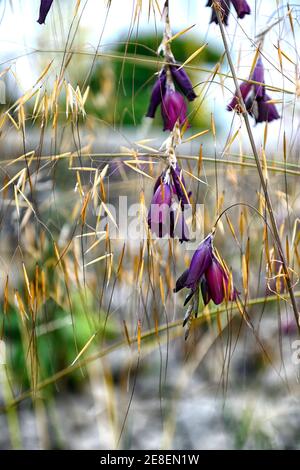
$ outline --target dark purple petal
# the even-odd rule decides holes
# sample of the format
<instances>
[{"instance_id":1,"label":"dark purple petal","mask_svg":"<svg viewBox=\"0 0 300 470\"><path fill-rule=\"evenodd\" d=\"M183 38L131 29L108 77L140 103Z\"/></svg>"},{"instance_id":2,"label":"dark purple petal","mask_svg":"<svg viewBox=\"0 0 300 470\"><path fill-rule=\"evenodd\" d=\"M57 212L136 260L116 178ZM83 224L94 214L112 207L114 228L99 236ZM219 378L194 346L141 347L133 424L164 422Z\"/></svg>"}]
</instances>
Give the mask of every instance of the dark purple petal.
<instances>
[{"instance_id":1,"label":"dark purple petal","mask_svg":"<svg viewBox=\"0 0 300 470\"><path fill-rule=\"evenodd\" d=\"M43 24L44 23L53 2L53 0L41 0L39 13L39 17L37 21L39 24Z\"/></svg>"},{"instance_id":2,"label":"dark purple petal","mask_svg":"<svg viewBox=\"0 0 300 470\"><path fill-rule=\"evenodd\" d=\"M186 286L194 290L199 283L203 275L211 263L212 261L212 239L210 235L207 238L203 240L194 254L191 261L189 269L189 274L186 282Z\"/></svg>"},{"instance_id":3,"label":"dark purple petal","mask_svg":"<svg viewBox=\"0 0 300 470\"><path fill-rule=\"evenodd\" d=\"M247 109L250 115L255 118L256 123L265 122L273 122L271 121L281 118L277 110L275 104L266 102L271 99L266 93L263 98L251 100L248 100L246 104Z\"/></svg>"},{"instance_id":4,"label":"dark purple petal","mask_svg":"<svg viewBox=\"0 0 300 470\"><path fill-rule=\"evenodd\" d=\"M238 18L242 19L245 15L249 15L251 12L250 8L246 0L231 0L232 3L237 13Z\"/></svg>"},{"instance_id":5,"label":"dark purple petal","mask_svg":"<svg viewBox=\"0 0 300 470\"><path fill-rule=\"evenodd\" d=\"M252 75L252 80L257 82L264 83L264 69L262 61L260 57L258 59ZM253 85L254 87L255 93L255 97L263 97L265 93L265 87L264 87L260 85Z\"/></svg>"},{"instance_id":6,"label":"dark purple petal","mask_svg":"<svg viewBox=\"0 0 300 470\"><path fill-rule=\"evenodd\" d=\"M229 111L235 110L235 111L239 113L241 112L241 108L239 102L239 100L237 94L235 94L231 102L228 104L227 109ZM251 84L251 83L246 82L242 82L240 86L240 90L244 101L245 101L251 90L252 85Z\"/></svg>"},{"instance_id":7,"label":"dark purple petal","mask_svg":"<svg viewBox=\"0 0 300 470\"><path fill-rule=\"evenodd\" d=\"M178 279L177 279L175 288L173 290L174 293L178 292L184 288L185 286L186 288L186 281L189 273L189 269L186 269L181 275Z\"/></svg>"},{"instance_id":8,"label":"dark purple petal","mask_svg":"<svg viewBox=\"0 0 300 470\"><path fill-rule=\"evenodd\" d=\"M175 192L178 198L182 205L190 205L189 196L188 192L187 191L185 181L184 179L182 170L178 164L177 162L174 167L171 164L171 173L174 186Z\"/></svg>"},{"instance_id":9,"label":"dark purple petal","mask_svg":"<svg viewBox=\"0 0 300 470\"><path fill-rule=\"evenodd\" d=\"M163 69L160 73L160 74L153 87L151 95L150 100L149 106L146 115L147 117L154 118L157 109L161 102L165 92L166 88L166 71Z\"/></svg>"},{"instance_id":10,"label":"dark purple petal","mask_svg":"<svg viewBox=\"0 0 300 470\"><path fill-rule=\"evenodd\" d=\"M225 296L224 287L225 274L223 269L217 260L214 258L205 272L205 276L210 295L215 304L218 305L223 301Z\"/></svg>"},{"instance_id":11,"label":"dark purple petal","mask_svg":"<svg viewBox=\"0 0 300 470\"><path fill-rule=\"evenodd\" d=\"M186 296L183 306L186 306L187 304L191 299L195 293L195 291L191 290L187 296Z\"/></svg>"},{"instance_id":12,"label":"dark purple petal","mask_svg":"<svg viewBox=\"0 0 300 470\"><path fill-rule=\"evenodd\" d=\"M172 131L174 127L177 120L179 120L179 124L182 125L186 121L187 117L187 109L185 101L182 95L178 92L167 87L165 94L162 99L161 111L164 123L164 130L168 130Z\"/></svg>"},{"instance_id":13,"label":"dark purple petal","mask_svg":"<svg viewBox=\"0 0 300 470\"><path fill-rule=\"evenodd\" d=\"M180 68L176 65L172 65L171 67L171 71L173 79L176 84L187 98L189 101L193 101L197 96L194 91L193 86L189 77L184 69L185 68Z\"/></svg>"},{"instance_id":14,"label":"dark purple petal","mask_svg":"<svg viewBox=\"0 0 300 470\"><path fill-rule=\"evenodd\" d=\"M173 206L171 207L170 216L170 234L171 238L178 238L181 243L185 241L189 241L189 232L184 216L184 212L180 206L175 207Z\"/></svg>"},{"instance_id":15,"label":"dark purple petal","mask_svg":"<svg viewBox=\"0 0 300 470\"><path fill-rule=\"evenodd\" d=\"M205 277L203 277L201 281L201 291L203 299L204 305L207 305L211 299L211 295L209 291L208 285Z\"/></svg>"},{"instance_id":16,"label":"dark purple petal","mask_svg":"<svg viewBox=\"0 0 300 470\"><path fill-rule=\"evenodd\" d=\"M228 18L230 10L230 0L214 0L219 4L218 8L222 19L222 22L226 25L228 25ZM212 6L213 2L212 0L208 0L206 6L211 7L212 7L212 13L210 23L216 22L214 23L218 24L218 21L217 16L213 7Z\"/></svg>"}]
</instances>

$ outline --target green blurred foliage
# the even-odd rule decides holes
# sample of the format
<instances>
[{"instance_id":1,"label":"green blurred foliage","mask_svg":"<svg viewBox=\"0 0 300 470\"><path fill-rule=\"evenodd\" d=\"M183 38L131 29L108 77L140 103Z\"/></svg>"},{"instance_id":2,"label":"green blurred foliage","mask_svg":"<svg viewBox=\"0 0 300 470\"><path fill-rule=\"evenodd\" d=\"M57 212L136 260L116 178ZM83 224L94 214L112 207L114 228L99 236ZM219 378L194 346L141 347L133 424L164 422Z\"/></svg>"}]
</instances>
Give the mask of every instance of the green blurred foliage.
<instances>
[{"instance_id":1,"label":"green blurred foliage","mask_svg":"<svg viewBox=\"0 0 300 470\"><path fill-rule=\"evenodd\" d=\"M123 43L118 46L115 51L118 55L123 56L124 60L117 60L113 59L100 62L95 69L91 79L91 90L86 109L88 113L96 114L100 118L118 125L137 125L141 123L147 109L153 85L155 81L155 74L161 69L159 64L153 66L153 62L157 57L156 52L160 40L152 35L138 37L138 42ZM172 49L177 62L183 62L194 52L199 48L199 38L191 38L179 37L172 45ZM213 46L207 46L190 64L202 68L206 64L214 65L219 60L220 54ZM202 107L201 113L197 113L193 119L193 125L204 126L208 122ZM194 86L203 79L203 74L199 71L188 71ZM159 110L153 124L161 126L161 119ZM189 111L197 107L197 99L194 103L189 103ZM151 58L152 62L143 61L143 58Z\"/></svg>"},{"instance_id":2,"label":"green blurred foliage","mask_svg":"<svg viewBox=\"0 0 300 470\"><path fill-rule=\"evenodd\" d=\"M103 335L106 340L112 340L116 338L118 330L117 323L110 317L105 324L105 312L96 310L92 296L88 294L83 296L78 292L74 292L71 296L72 313L60 305L52 298L48 298L38 314L36 326L37 341L36 346L36 355L38 359L39 380L46 379L59 370L69 366L94 333L98 331L97 335L88 350L87 355L96 350ZM28 342L25 338L25 329L33 327L31 319L22 320L16 306L10 305L5 322L4 330L8 352L8 366L14 382L23 388L31 387L30 374L30 359L28 351ZM76 371L66 377L66 383L70 386L75 387L82 376L81 371Z\"/></svg>"}]
</instances>

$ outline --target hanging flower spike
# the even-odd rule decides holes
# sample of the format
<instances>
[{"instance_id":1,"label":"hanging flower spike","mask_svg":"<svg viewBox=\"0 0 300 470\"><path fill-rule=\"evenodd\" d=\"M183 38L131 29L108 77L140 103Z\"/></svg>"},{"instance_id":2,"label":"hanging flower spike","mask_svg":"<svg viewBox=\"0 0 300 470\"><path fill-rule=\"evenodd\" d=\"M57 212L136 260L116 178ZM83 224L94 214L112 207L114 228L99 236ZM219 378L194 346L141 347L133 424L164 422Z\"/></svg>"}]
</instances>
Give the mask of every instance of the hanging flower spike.
<instances>
[{"instance_id":1,"label":"hanging flower spike","mask_svg":"<svg viewBox=\"0 0 300 470\"><path fill-rule=\"evenodd\" d=\"M166 90L166 73L165 69L162 69L157 80L154 85L152 91L149 105L148 110L146 114L147 117L154 118L155 116L156 111L158 107L161 103Z\"/></svg>"},{"instance_id":2,"label":"hanging flower spike","mask_svg":"<svg viewBox=\"0 0 300 470\"><path fill-rule=\"evenodd\" d=\"M37 21L40 24L44 24L45 22L45 20L48 14L50 9L53 2L53 0L41 0L39 13L39 17Z\"/></svg>"},{"instance_id":3,"label":"hanging flower spike","mask_svg":"<svg viewBox=\"0 0 300 470\"><path fill-rule=\"evenodd\" d=\"M189 267L177 280L174 292L178 292L185 287L192 289L186 298L184 304L185 305L190 301L196 292L198 292L200 286L203 299L205 306L211 299L217 306L225 300L234 301L237 296L237 292L231 284L229 274L222 265L213 249L213 235L209 234L200 244L193 256Z\"/></svg>"},{"instance_id":4,"label":"hanging flower spike","mask_svg":"<svg viewBox=\"0 0 300 470\"><path fill-rule=\"evenodd\" d=\"M171 71L172 77L175 83L179 88L189 101L193 101L197 96L194 91L192 83L188 75L185 70L178 65L171 65L170 70L171 68Z\"/></svg>"},{"instance_id":5,"label":"hanging flower spike","mask_svg":"<svg viewBox=\"0 0 300 470\"><path fill-rule=\"evenodd\" d=\"M148 214L148 225L151 231L157 235L160 238L164 237L169 232L170 226L169 227L170 219L171 193L171 189L169 176L167 172L163 172L156 182L154 188L154 192L152 198L151 203Z\"/></svg>"},{"instance_id":6,"label":"hanging flower spike","mask_svg":"<svg viewBox=\"0 0 300 470\"><path fill-rule=\"evenodd\" d=\"M254 118L256 123L263 122L271 122L281 117L280 116L274 104L268 102L272 99L266 94L264 85L254 84L247 82L242 82L240 89L248 113ZM256 64L252 75L251 80L264 84L264 69L261 57L259 57ZM234 110L238 113L242 111L237 94L235 95L227 107L228 112Z\"/></svg>"},{"instance_id":7,"label":"hanging flower spike","mask_svg":"<svg viewBox=\"0 0 300 470\"><path fill-rule=\"evenodd\" d=\"M227 26L228 24L228 19L230 11L230 7L231 3L232 3L236 11L237 15L239 19L244 19L245 15L249 15L251 12L250 8L246 0L208 0L206 7L212 7L212 13L210 23L214 22L218 25L218 19L215 11L213 5L214 2L220 13L221 18L223 23Z\"/></svg>"},{"instance_id":8,"label":"hanging flower spike","mask_svg":"<svg viewBox=\"0 0 300 470\"><path fill-rule=\"evenodd\" d=\"M180 126L187 120L187 109L185 101L182 95L174 89L167 85L166 87L166 91L162 99L161 110L164 126L163 131L168 130L172 131L178 119Z\"/></svg>"}]
</instances>

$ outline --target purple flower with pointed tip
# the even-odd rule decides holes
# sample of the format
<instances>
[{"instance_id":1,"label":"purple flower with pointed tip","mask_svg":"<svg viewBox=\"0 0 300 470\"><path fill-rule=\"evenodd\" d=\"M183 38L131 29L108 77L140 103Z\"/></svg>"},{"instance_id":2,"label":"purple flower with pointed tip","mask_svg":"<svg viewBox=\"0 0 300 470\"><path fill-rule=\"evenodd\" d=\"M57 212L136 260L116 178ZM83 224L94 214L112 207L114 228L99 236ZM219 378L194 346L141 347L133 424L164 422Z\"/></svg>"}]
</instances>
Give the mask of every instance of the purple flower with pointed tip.
<instances>
[{"instance_id":1,"label":"purple flower with pointed tip","mask_svg":"<svg viewBox=\"0 0 300 470\"><path fill-rule=\"evenodd\" d=\"M168 130L172 131L178 119L180 126L187 120L187 109L185 101L182 95L178 92L167 85L165 93L162 99L161 110L162 116L164 123L164 131Z\"/></svg>"},{"instance_id":2,"label":"purple flower with pointed tip","mask_svg":"<svg viewBox=\"0 0 300 470\"><path fill-rule=\"evenodd\" d=\"M264 84L264 69L261 57L259 57L255 66L251 79L252 80L257 83L242 82L240 89L248 113L255 119L256 123L265 122L271 122L281 117L280 116L274 104L268 102L272 99L266 94L264 86L259 84ZM227 107L228 112L234 110L238 113L241 113L242 111L237 94L236 93Z\"/></svg>"},{"instance_id":3,"label":"purple flower with pointed tip","mask_svg":"<svg viewBox=\"0 0 300 470\"><path fill-rule=\"evenodd\" d=\"M53 2L53 0L41 0L39 13L39 17L37 21L40 24L44 24L45 22L45 20L48 14L50 9Z\"/></svg>"},{"instance_id":4,"label":"purple flower with pointed tip","mask_svg":"<svg viewBox=\"0 0 300 470\"><path fill-rule=\"evenodd\" d=\"M192 289L185 300L184 305L188 303L200 286L203 299L205 306L211 299L217 306L225 300L235 300L238 293L230 284L229 274L221 264L216 255L213 249L212 241L214 235L210 234L202 241L193 256L189 267L177 280L174 292L178 292L185 287Z\"/></svg>"},{"instance_id":5,"label":"purple flower with pointed tip","mask_svg":"<svg viewBox=\"0 0 300 470\"><path fill-rule=\"evenodd\" d=\"M238 18L243 19L245 15L249 15L251 12L250 8L246 0L214 0L220 13L223 22L227 27L228 23L228 19L230 11L230 7L231 3L232 3L236 11ZM213 6L213 0L208 0L206 7L212 7L212 13L210 23L214 22L218 25L218 19L215 10Z\"/></svg>"},{"instance_id":6,"label":"purple flower with pointed tip","mask_svg":"<svg viewBox=\"0 0 300 470\"><path fill-rule=\"evenodd\" d=\"M194 91L193 86L189 77L184 68L177 65L171 65L170 70L171 68L171 71L172 77L175 83L179 88L189 101L193 101L197 96Z\"/></svg>"},{"instance_id":7,"label":"purple flower with pointed tip","mask_svg":"<svg viewBox=\"0 0 300 470\"><path fill-rule=\"evenodd\" d=\"M155 116L156 111L158 107L161 103L166 90L166 73L165 69L162 69L160 73L158 78L155 83L152 90L149 106L146 115L147 117L154 118Z\"/></svg>"}]
</instances>

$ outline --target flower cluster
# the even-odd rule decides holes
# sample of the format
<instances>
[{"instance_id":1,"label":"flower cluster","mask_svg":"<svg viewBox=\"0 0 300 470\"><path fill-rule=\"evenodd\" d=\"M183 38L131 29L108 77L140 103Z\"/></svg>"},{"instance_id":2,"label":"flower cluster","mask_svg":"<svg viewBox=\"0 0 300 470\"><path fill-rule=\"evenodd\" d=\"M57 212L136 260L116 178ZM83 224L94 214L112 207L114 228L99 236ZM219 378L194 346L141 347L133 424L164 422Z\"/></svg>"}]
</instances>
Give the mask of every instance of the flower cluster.
<instances>
[{"instance_id":1,"label":"flower cluster","mask_svg":"<svg viewBox=\"0 0 300 470\"><path fill-rule=\"evenodd\" d=\"M222 21L226 25L228 25L228 18L229 16L231 3L232 3L236 11L238 18L243 19L245 15L249 15L251 12L250 8L246 0L208 0L206 7L212 7L212 13L210 23L214 22L218 25L218 20L217 15L214 8L218 8ZM212 5L215 4L215 7Z\"/></svg>"},{"instance_id":2,"label":"flower cluster","mask_svg":"<svg viewBox=\"0 0 300 470\"><path fill-rule=\"evenodd\" d=\"M173 238L177 237L181 242L189 240L189 235L188 228L185 221L184 214L184 206L190 204L189 198L191 194L187 192L185 183L182 171L177 162L168 167L158 178L154 186L152 199L148 214L148 225L151 231L160 238L167 236Z\"/></svg>"},{"instance_id":3,"label":"flower cluster","mask_svg":"<svg viewBox=\"0 0 300 470\"><path fill-rule=\"evenodd\" d=\"M158 106L161 105L161 112L164 124L164 130L168 130L172 131L177 121L181 125L187 121L187 108L184 96L190 101L193 101L196 97L191 81L184 69L176 64L171 64L163 67L153 88L147 113L146 114L147 117L154 118ZM175 88L175 84L183 94L183 95Z\"/></svg>"},{"instance_id":4,"label":"flower cluster","mask_svg":"<svg viewBox=\"0 0 300 470\"><path fill-rule=\"evenodd\" d=\"M41 0L39 13L39 17L37 21L40 25L41 24L45 23L45 20L48 14L53 2L53 0Z\"/></svg>"},{"instance_id":5,"label":"flower cluster","mask_svg":"<svg viewBox=\"0 0 300 470\"><path fill-rule=\"evenodd\" d=\"M256 123L265 122L265 121L270 122L279 118L280 117L274 104L269 102L271 99L265 91L264 82L264 69L261 57L259 57L256 64L251 77L251 81L244 82L240 86L240 91L248 113L254 118ZM234 110L239 113L241 112L241 108L237 94L236 93L232 100L226 108L230 111ZM252 81L258 83L250 83Z\"/></svg>"},{"instance_id":6,"label":"flower cluster","mask_svg":"<svg viewBox=\"0 0 300 470\"><path fill-rule=\"evenodd\" d=\"M235 300L237 294L236 290L232 286L230 274L225 266L220 260L213 247L213 235L211 232L200 244L193 256L189 268L178 278L174 291L175 293L186 287L192 289L186 298L184 304L185 305L190 301L199 287L200 287L205 306L211 299L217 306L225 300Z\"/></svg>"}]
</instances>

